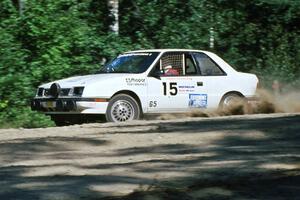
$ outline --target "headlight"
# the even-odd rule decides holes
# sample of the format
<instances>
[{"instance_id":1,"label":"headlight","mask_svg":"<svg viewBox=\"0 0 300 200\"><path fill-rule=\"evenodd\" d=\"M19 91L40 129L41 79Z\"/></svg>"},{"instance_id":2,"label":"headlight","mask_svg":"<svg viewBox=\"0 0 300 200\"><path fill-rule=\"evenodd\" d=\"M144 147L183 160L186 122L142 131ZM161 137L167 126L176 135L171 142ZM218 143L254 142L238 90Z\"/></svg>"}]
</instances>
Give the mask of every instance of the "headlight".
<instances>
[{"instance_id":1,"label":"headlight","mask_svg":"<svg viewBox=\"0 0 300 200\"><path fill-rule=\"evenodd\" d=\"M82 96L84 89L84 87L74 87L73 90L73 96Z\"/></svg>"},{"instance_id":2,"label":"headlight","mask_svg":"<svg viewBox=\"0 0 300 200\"><path fill-rule=\"evenodd\" d=\"M37 96L43 96L43 94L44 88L38 88L37 92Z\"/></svg>"}]
</instances>

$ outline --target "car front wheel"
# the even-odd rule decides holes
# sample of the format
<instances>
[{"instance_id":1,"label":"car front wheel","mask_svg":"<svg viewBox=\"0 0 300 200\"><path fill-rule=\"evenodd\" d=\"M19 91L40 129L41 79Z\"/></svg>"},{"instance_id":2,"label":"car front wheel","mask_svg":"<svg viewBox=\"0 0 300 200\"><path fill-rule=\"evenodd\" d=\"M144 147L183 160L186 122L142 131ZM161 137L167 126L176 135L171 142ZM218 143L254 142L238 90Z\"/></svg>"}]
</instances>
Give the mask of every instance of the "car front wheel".
<instances>
[{"instance_id":1,"label":"car front wheel","mask_svg":"<svg viewBox=\"0 0 300 200\"><path fill-rule=\"evenodd\" d=\"M106 118L108 122L122 122L136 120L140 118L141 114L141 110L136 100L132 97L128 95L124 94L120 94L115 96L110 100L106 113Z\"/></svg>"},{"instance_id":2,"label":"car front wheel","mask_svg":"<svg viewBox=\"0 0 300 200\"><path fill-rule=\"evenodd\" d=\"M58 115L53 115L52 114L51 119L55 124L57 126L64 126L73 125L65 119L65 117Z\"/></svg>"}]
</instances>

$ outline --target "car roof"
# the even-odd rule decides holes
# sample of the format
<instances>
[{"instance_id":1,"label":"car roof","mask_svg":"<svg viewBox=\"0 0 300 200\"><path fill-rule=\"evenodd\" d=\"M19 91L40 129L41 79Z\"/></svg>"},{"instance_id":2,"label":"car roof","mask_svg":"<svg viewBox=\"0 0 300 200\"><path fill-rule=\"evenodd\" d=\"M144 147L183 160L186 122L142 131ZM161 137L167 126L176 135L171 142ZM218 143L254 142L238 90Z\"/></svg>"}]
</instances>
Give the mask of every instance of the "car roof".
<instances>
[{"instance_id":1,"label":"car roof","mask_svg":"<svg viewBox=\"0 0 300 200\"><path fill-rule=\"evenodd\" d=\"M225 61L217 55L215 53L208 51L201 50L189 49L145 49L147 50L143 50L129 51L124 53L139 53L156 52L160 53L171 52L199 52L204 53L214 60L215 61L217 61L218 65L221 65L223 70L227 73L236 73L236 70L232 67Z\"/></svg>"},{"instance_id":2,"label":"car roof","mask_svg":"<svg viewBox=\"0 0 300 200\"><path fill-rule=\"evenodd\" d=\"M147 49L143 50L137 50L125 52L126 53L137 53L152 52L163 52L161 53L167 52L171 52L169 51L174 52L209 52L207 51L202 50L188 49Z\"/></svg>"}]
</instances>

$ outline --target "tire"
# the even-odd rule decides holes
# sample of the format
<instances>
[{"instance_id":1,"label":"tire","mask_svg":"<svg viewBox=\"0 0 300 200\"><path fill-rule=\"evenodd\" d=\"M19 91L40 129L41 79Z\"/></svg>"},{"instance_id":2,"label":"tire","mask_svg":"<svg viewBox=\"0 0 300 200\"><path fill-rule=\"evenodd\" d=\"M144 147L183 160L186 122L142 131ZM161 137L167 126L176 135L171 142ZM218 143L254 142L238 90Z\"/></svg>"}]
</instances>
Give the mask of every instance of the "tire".
<instances>
[{"instance_id":1,"label":"tire","mask_svg":"<svg viewBox=\"0 0 300 200\"><path fill-rule=\"evenodd\" d=\"M77 124L81 124L85 122L79 117L81 116L65 115L52 115L51 118L52 122L53 120L56 126L67 126Z\"/></svg>"},{"instance_id":2,"label":"tire","mask_svg":"<svg viewBox=\"0 0 300 200\"><path fill-rule=\"evenodd\" d=\"M122 122L136 120L140 119L141 115L141 110L139 105L136 100L132 97L128 95L124 94L120 94L115 96L110 100L106 113L106 120L109 122Z\"/></svg>"},{"instance_id":3,"label":"tire","mask_svg":"<svg viewBox=\"0 0 300 200\"><path fill-rule=\"evenodd\" d=\"M223 97L220 103L220 106L219 106L222 110L227 109L229 109L239 104L242 105L244 105L246 102L244 97L238 94L234 93L229 93L224 96Z\"/></svg>"},{"instance_id":4,"label":"tire","mask_svg":"<svg viewBox=\"0 0 300 200\"><path fill-rule=\"evenodd\" d=\"M53 115L52 114L51 119L55 124L57 126L66 126L70 125L68 122L63 119L63 117L55 115Z\"/></svg>"},{"instance_id":5,"label":"tire","mask_svg":"<svg viewBox=\"0 0 300 200\"><path fill-rule=\"evenodd\" d=\"M60 127L63 126L69 126L70 124L64 121L53 120L56 126Z\"/></svg>"}]
</instances>

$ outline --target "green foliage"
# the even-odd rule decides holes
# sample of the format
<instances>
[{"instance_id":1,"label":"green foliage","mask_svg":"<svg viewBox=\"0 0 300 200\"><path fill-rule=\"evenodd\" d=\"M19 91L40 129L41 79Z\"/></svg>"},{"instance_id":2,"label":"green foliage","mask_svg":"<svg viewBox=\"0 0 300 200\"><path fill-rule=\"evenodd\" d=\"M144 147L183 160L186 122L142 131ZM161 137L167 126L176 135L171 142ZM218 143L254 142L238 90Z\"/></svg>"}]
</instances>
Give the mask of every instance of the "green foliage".
<instances>
[{"instance_id":1,"label":"green foliage","mask_svg":"<svg viewBox=\"0 0 300 200\"><path fill-rule=\"evenodd\" d=\"M32 111L31 111L29 107L22 107L16 108L18 107L13 107L6 111L5 115L0 115L0 121L3 123L0 123L0 127L3 128L18 128L16 127L30 128L47 127L54 126L54 124L51 120L49 116L46 116L43 114ZM10 120L7 119L7 116L9 116Z\"/></svg>"},{"instance_id":2,"label":"green foliage","mask_svg":"<svg viewBox=\"0 0 300 200\"><path fill-rule=\"evenodd\" d=\"M119 0L120 30L118 35L109 31L109 26L113 20L110 16L107 1L89 0L49 0L45 1L35 0L25 1L25 8L22 16L19 15L18 6L11 0L1 0L0 6L0 126L7 126L8 122L12 126L35 127L53 125L49 118L31 111L29 107L29 101L34 95L39 84L75 75L91 73L97 70L103 59L109 60L121 52L137 49L160 48L182 48L205 49L213 51L222 56L237 69L241 71L257 73L267 85L276 79L282 82L288 82L298 87L300 78L300 31L298 25L300 18L300 1L288 0L283 1L275 0L234 1L230 0L154 0L150 1L142 0ZM210 47L210 41L213 37L215 46Z\"/></svg>"},{"instance_id":3,"label":"green foliage","mask_svg":"<svg viewBox=\"0 0 300 200\"><path fill-rule=\"evenodd\" d=\"M180 0L158 1L151 1L139 0L135 1L125 0L121 2L121 19L120 24L121 30L121 34L130 37L133 41L141 44L143 48L205 48L209 45L207 44L208 37L207 20L204 15L206 13L205 9L199 1L184 1Z\"/></svg>"}]
</instances>

